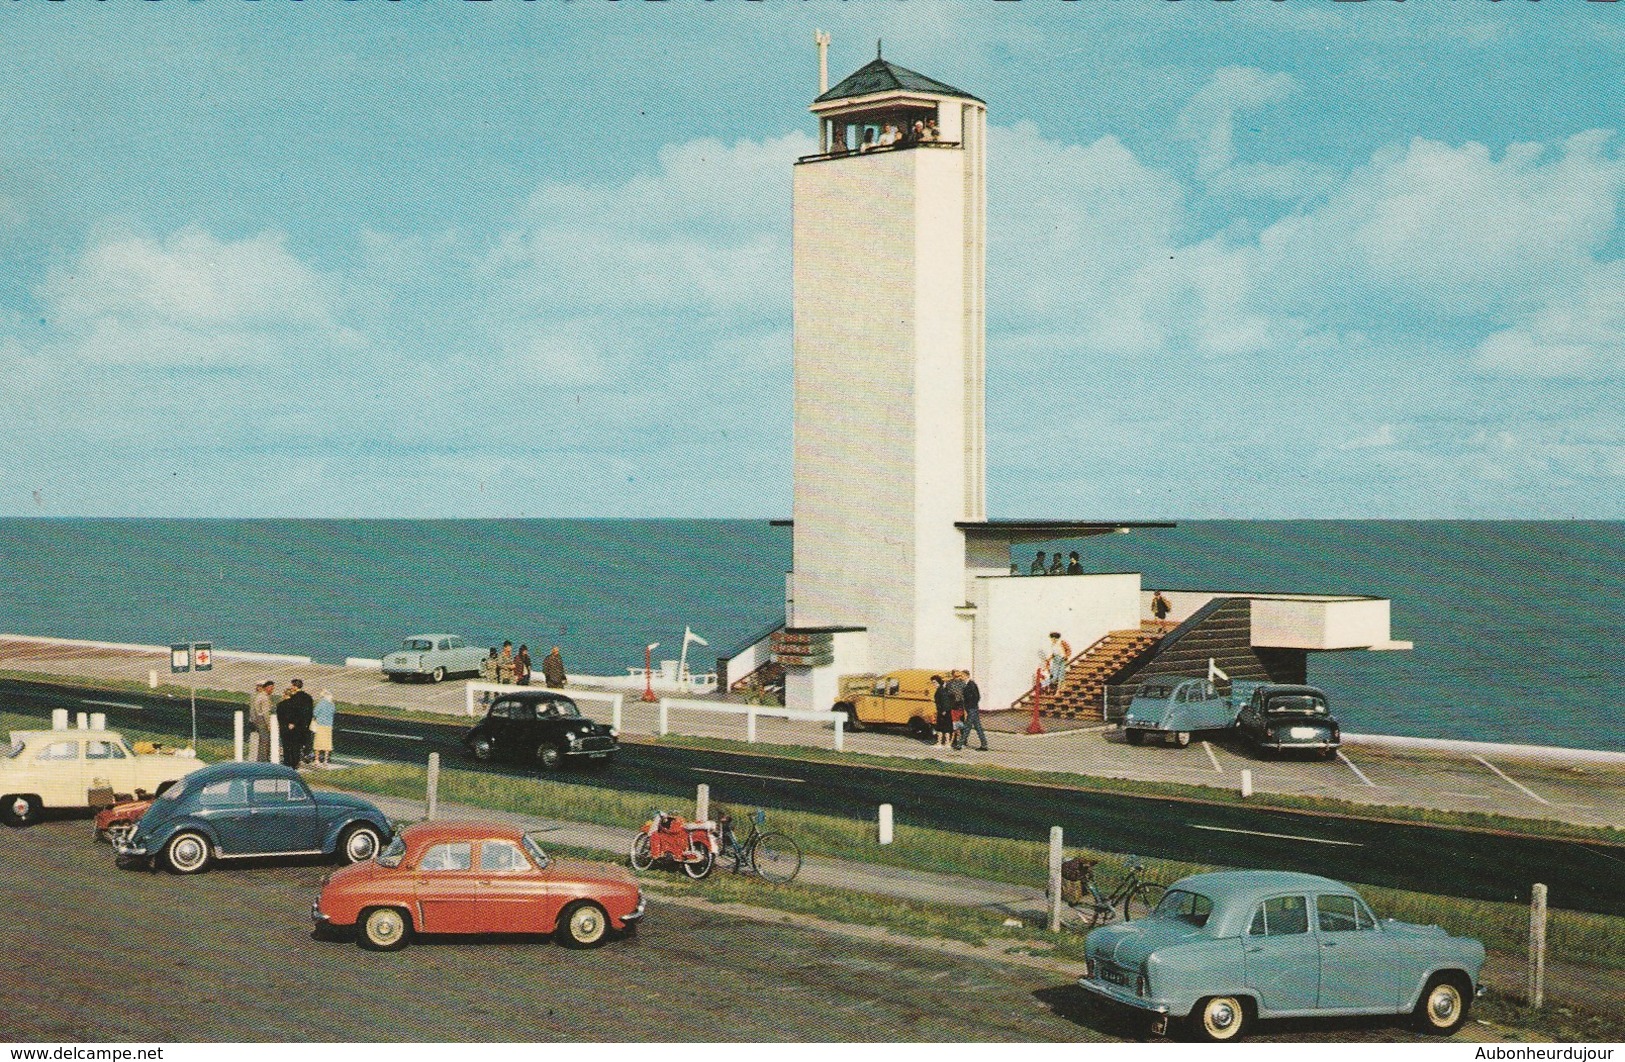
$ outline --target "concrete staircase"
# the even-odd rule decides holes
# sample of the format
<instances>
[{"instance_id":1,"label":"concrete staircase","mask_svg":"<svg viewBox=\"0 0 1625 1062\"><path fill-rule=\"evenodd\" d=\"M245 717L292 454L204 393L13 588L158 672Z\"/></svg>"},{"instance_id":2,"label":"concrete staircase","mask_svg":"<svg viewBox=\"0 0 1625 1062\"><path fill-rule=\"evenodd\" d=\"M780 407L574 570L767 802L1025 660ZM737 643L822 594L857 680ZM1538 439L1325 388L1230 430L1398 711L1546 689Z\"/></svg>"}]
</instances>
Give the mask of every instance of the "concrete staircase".
<instances>
[{"instance_id":1,"label":"concrete staircase","mask_svg":"<svg viewBox=\"0 0 1625 1062\"><path fill-rule=\"evenodd\" d=\"M1146 656L1160 641L1161 633L1154 628L1112 631L1069 661L1064 679L1056 693L1043 692L1039 716L1066 719L1103 720L1103 694L1105 686L1122 670ZM1031 712L1033 691L1029 690L1011 706Z\"/></svg>"}]
</instances>

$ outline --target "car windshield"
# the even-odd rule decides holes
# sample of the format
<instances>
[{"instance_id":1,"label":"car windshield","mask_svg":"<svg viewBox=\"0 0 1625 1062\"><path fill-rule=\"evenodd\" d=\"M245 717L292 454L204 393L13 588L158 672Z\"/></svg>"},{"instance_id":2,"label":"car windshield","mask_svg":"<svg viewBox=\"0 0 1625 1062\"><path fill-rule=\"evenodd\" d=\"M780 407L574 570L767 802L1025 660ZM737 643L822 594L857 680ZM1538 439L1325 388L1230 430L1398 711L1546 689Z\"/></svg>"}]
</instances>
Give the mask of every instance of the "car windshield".
<instances>
[{"instance_id":1,"label":"car windshield","mask_svg":"<svg viewBox=\"0 0 1625 1062\"><path fill-rule=\"evenodd\" d=\"M403 648L407 650L418 651L427 651L433 649L433 644L430 640L412 638L404 640Z\"/></svg>"},{"instance_id":2,"label":"car windshield","mask_svg":"<svg viewBox=\"0 0 1625 1062\"><path fill-rule=\"evenodd\" d=\"M406 852L406 843L403 836L397 833L385 848L380 851L376 858L376 862L381 866L393 868L399 866Z\"/></svg>"},{"instance_id":3,"label":"car windshield","mask_svg":"<svg viewBox=\"0 0 1625 1062\"><path fill-rule=\"evenodd\" d=\"M1324 714L1328 711L1325 702L1319 697L1308 694L1291 694L1271 697L1266 708L1270 715L1285 715L1290 714L1301 715Z\"/></svg>"},{"instance_id":4,"label":"car windshield","mask_svg":"<svg viewBox=\"0 0 1625 1062\"><path fill-rule=\"evenodd\" d=\"M178 800L187 789L187 779L180 779L162 791L155 799L158 800Z\"/></svg>"},{"instance_id":5,"label":"car windshield","mask_svg":"<svg viewBox=\"0 0 1625 1062\"><path fill-rule=\"evenodd\" d=\"M1166 893L1153 912L1153 916L1183 920L1199 927L1205 925L1211 915L1212 901L1206 896L1185 890L1175 889Z\"/></svg>"},{"instance_id":6,"label":"car windshield","mask_svg":"<svg viewBox=\"0 0 1625 1062\"><path fill-rule=\"evenodd\" d=\"M1166 699L1172 694L1173 690L1172 686L1164 684L1152 684L1148 683L1142 687L1137 696L1151 698Z\"/></svg>"},{"instance_id":7,"label":"car windshield","mask_svg":"<svg viewBox=\"0 0 1625 1062\"><path fill-rule=\"evenodd\" d=\"M540 868L546 869L552 861L541 847L535 833L527 833L522 836L523 845L534 863Z\"/></svg>"}]
</instances>

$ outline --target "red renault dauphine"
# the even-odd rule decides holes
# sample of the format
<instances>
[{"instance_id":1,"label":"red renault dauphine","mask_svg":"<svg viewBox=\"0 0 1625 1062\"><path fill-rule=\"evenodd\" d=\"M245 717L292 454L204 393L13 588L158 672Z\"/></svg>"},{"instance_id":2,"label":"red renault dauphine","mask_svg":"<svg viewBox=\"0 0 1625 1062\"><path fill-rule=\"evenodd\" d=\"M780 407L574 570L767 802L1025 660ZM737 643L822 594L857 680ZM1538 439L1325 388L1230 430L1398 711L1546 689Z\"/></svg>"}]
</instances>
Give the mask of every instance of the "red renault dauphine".
<instances>
[{"instance_id":1,"label":"red renault dauphine","mask_svg":"<svg viewBox=\"0 0 1625 1062\"><path fill-rule=\"evenodd\" d=\"M327 878L311 913L319 928L355 928L360 946L387 951L405 946L414 934L554 934L568 947L594 947L604 942L611 931L629 930L644 915L644 901L635 879L620 867L549 857L533 835L503 824L471 822L430 822L413 825L400 832L374 859L343 868Z\"/></svg>"}]
</instances>

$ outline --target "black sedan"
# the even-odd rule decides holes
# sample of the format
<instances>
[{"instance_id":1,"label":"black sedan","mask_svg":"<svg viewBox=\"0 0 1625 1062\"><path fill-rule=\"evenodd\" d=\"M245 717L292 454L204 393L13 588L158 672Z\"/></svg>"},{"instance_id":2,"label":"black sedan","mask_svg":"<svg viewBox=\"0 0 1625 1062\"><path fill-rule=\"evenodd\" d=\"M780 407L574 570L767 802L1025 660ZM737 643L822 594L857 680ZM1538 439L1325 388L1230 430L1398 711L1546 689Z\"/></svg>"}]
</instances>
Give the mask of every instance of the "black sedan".
<instances>
[{"instance_id":1,"label":"black sedan","mask_svg":"<svg viewBox=\"0 0 1625 1062\"><path fill-rule=\"evenodd\" d=\"M1326 693L1317 688L1303 685L1265 684L1256 688L1237 716L1237 728L1245 739L1262 755L1298 751L1332 760L1340 744L1340 726L1329 710Z\"/></svg>"},{"instance_id":2,"label":"black sedan","mask_svg":"<svg viewBox=\"0 0 1625 1062\"><path fill-rule=\"evenodd\" d=\"M616 729L586 718L571 697L543 690L502 694L492 703L485 718L466 733L462 742L474 758L483 762L496 759L533 762L550 771L570 760L604 763L620 749Z\"/></svg>"}]
</instances>

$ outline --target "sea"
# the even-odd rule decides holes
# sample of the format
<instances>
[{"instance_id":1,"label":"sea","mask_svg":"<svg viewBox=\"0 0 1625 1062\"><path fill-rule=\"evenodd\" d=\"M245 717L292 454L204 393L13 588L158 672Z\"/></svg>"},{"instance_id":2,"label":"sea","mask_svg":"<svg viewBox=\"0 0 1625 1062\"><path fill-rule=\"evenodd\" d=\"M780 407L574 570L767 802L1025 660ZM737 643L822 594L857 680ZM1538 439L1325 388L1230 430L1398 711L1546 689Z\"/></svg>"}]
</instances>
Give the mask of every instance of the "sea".
<instances>
[{"instance_id":1,"label":"sea","mask_svg":"<svg viewBox=\"0 0 1625 1062\"><path fill-rule=\"evenodd\" d=\"M446 631L480 645L527 644L536 659L557 644L574 674L624 674L657 641L654 659L678 659L688 630L690 669L701 670L762 636L782 619L791 530L762 519L303 520L0 518L0 632L157 645L208 640L217 648L299 654L326 663L381 656L408 634ZM1392 599L1392 637L1415 642L1412 651L1312 653L1308 679L1325 688L1346 731L1625 751L1625 523L1597 521L1196 521L1024 548L1013 560L1025 570L1034 549L1077 549L1088 572L1143 572L1145 589L1371 594Z\"/></svg>"}]
</instances>

